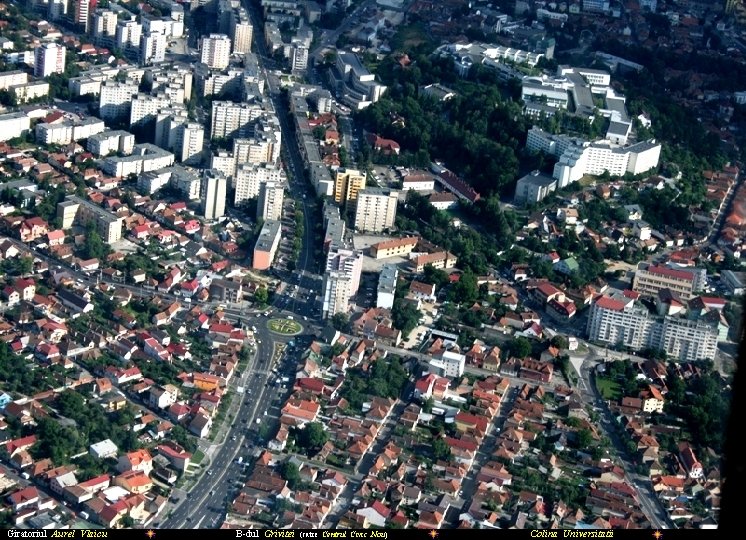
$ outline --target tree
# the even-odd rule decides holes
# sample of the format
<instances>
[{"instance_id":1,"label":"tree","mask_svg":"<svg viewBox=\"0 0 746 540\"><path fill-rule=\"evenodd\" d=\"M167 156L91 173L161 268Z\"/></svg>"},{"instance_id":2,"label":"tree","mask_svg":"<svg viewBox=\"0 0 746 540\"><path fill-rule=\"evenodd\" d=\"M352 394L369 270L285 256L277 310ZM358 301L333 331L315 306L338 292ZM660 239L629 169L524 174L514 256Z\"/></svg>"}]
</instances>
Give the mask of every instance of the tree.
<instances>
[{"instance_id":1,"label":"tree","mask_svg":"<svg viewBox=\"0 0 746 540\"><path fill-rule=\"evenodd\" d=\"M450 448L445 441L441 438L437 438L433 440L432 447L433 455L436 460L446 460L450 458L451 454Z\"/></svg>"},{"instance_id":2,"label":"tree","mask_svg":"<svg viewBox=\"0 0 746 540\"><path fill-rule=\"evenodd\" d=\"M578 447L581 449L588 449L593 441L593 437L591 431L587 428L583 428L577 432L577 437Z\"/></svg>"},{"instance_id":3,"label":"tree","mask_svg":"<svg viewBox=\"0 0 746 540\"><path fill-rule=\"evenodd\" d=\"M280 466L280 473L283 479L288 482L288 486L292 489L300 482L301 478L299 470L297 465L293 461L287 460Z\"/></svg>"},{"instance_id":4,"label":"tree","mask_svg":"<svg viewBox=\"0 0 746 540\"><path fill-rule=\"evenodd\" d=\"M519 337L512 340L508 343L508 350L510 355L517 358L524 358L530 355L532 349L531 342L527 338L523 337Z\"/></svg>"},{"instance_id":5,"label":"tree","mask_svg":"<svg viewBox=\"0 0 746 540\"><path fill-rule=\"evenodd\" d=\"M458 281L451 289L449 293L449 298L458 303L463 304L471 304L477 299L478 295L477 279L473 272L469 269L466 269L461 275Z\"/></svg>"},{"instance_id":6,"label":"tree","mask_svg":"<svg viewBox=\"0 0 746 540\"><path fill-rule=\"evenodd\" d=\"M301 446L309 450L318 450L328 441L328 435L321 423L317 422L313 422L306 425L300 434L299 443Z\"/></svg>"},{"instance_id":7,"label":"tree","mask_svg":"<svg viewBox=\"0 0 746 540\"><path fill-rule=\"evenodd\" d=\"M401 299L396 299L392 311L392 318L394 327L401 330L403 336L408 336L411 331L417 326L420 317L420 313L413 304L406 302Z\"/></svg>"},{"instance_id":8,"label":"tree","mask_svg":"<svg viewBox=\"0 0 746 540\"><path fill-rule=\"evenodd\" d=\"M550 340L551 345L560 349L567 349L568 347L568 341L566 337L560 335L556 335Z\"/></svg>"},{"instance_id":9,"label":"tree","mask_svg":"<svg viewBox=\"0 0 746 540\"><path fill-rule=\"evenodd\" d=\"M340 312L341 313L336 313L332 316L331 323L334 329L341 332L348 332L349 330L350 324L348 315Z\"/></svg>"},{"instance_id":10,"label":"tree","mask_svg":"<svg viewBox=\"0 0 746 540\"><path fill-rule=\"evenodd\" d=\"M431 264L427 264L424 268L422 279L423 283L434 284L437 290L449 284L449 278L447 273L441 269L437 269Z\"/></svg>"},{"instance_id":11,"label":"tree","mask_svg":"<svg viewBox=\"0 0 746 540\"><path fill-rule=\"evenodd\" d=\"M267 289L264 287L260 287L255 290L254 297L255 301L260 305L266 305L267 303L269 294Z\"/></svg>"}]
</instances>

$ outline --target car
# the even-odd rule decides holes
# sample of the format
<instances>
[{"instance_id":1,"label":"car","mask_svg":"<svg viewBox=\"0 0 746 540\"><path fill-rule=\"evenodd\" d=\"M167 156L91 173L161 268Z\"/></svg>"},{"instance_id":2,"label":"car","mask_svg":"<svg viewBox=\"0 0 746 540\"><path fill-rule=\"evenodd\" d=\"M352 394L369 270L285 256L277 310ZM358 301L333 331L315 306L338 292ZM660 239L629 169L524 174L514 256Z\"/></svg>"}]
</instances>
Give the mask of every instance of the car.
<instances>
[{"instance_id":1,"label":"car","mask_svg":"<svg viewBox=\"0 0 746 540\"><path fill-rule=\"evenodd\" d=\"M208 470L207 473L208 475L212 475L213 473L213 471L212 470Z\"/></svg>"}]
</instances>

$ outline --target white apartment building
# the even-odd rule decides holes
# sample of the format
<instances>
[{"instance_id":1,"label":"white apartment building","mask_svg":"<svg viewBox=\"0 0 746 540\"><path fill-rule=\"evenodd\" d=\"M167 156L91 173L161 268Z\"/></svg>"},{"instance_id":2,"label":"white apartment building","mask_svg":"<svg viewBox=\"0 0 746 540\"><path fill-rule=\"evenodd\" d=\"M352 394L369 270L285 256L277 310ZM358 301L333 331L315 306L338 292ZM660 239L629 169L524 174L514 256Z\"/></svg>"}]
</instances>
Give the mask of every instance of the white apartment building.
<instances>
[{"instance_id":1,"label":"white apartment building","mask_svg":"<svg viewBox=\"0 0 746 540\"><path fill-rule=\"evenodd\" d=\"M14 96L17 103L25 103L31 100L49 95L50 88L49 83L42 81L33 81L27 83L10 87L10 91Z\"/></svg>"},{"instance_id":2,"label":"white apartment building","mask_svg":"<svg viewBox=\"0 0 746 540\"><path fill-rule=\"evenodd\" d=\"M66 53L65 47L56 43L48 43L40 46L35 49L35 57L34 76L40 78L48 77L49 75L63 73L65 69Z\"/></svg>"},{"instance_id":3,"label":"white apartment building","mask_svg":"<svg viewBox=\"0 0 746 540\"><path fill-rule=\"evenodd\" d=\"M37 124L35 128L35 136L36 140L47 145L55 144L60 145L67 144L71 142L89 138L93 135L104 132L106 128L103 120L93 117L89 117L79 121L71 121L67 120L57 123L48 124L44 123Z\"/></svg>"},{"instance_id":4,"label":"white apartment building","mask_svg":"<svg viewBox=\"0 0 746 540\"><path fill-rule=\"evenodd\" d=\"M153 119L157 116L159 110L164 108L169 107L170 103L168 97L164 95L153 95L141 93L137 93L135 97L131 98L130 115L130 125L137 125Z\"/></svg>"},{"instance_id":5,"label":"white apartment building","mask_svg":"<svg viewBox=\"0 0 746 540\"><path fill-rule=\"evenodd\" d=\"M267 182L272 182L276 184L282 184L285 178L284 172L281 169L270 164L255 164L241 163L236 168L234 179L235 188L234 201L234 206L240 206L250 199L258 197L261 189L261 185Z\"/></svg>"},{"instance_id":6,"label":"white apartment building","mask_svg":"<svg viewBox=\"0 0 746 540\"><path fill-rule=\"evenodd\" d=\"M108 9L97 9L94 14L93 23L93 35L97 38L115 38L116 36L118 17L116 12Z\"/></svg>"},{"instance_id":7,"label":"white apartment building","mask_svg":"<svg viewBox=\"0 0 746 540\"><path fill-rule=\"evenodd\" d=\"M132 174L138 175L143 172L161 169L170 166L174 164L174 154L149 143L135 145L131 155L122 157L111 156L104 159L102 165L102 170L109 175L119 177L126 177Z\"/></svg>"},{"instance_id":8,"label":"white apartment building","mask_svg":"<svg viewBox=\"0 0 746 540\"><path fill-rule=\"evenodd\" d=\"M66 0L48 0L47 5L47 15L50 20L55 21L61 20L64 16L68 14L68 7L69 2Z\"/></svg>"},{"instance_id":9,"label":"white apartment building","mask_svg":"<svg viewBox=\"0 0 746 540\"><path fill-rule=\"evenodd\" d=\"M12 112L14 113L0 114L0 141L6 141L21 136L30 130L30 118L25 113L19 112Z\"/></svg>"},{"instance_id":10,"label":"white apartment building","mask_svg":"<svg viewBox=\"0 0 746 540\"><path fill-rule=\"evenodd\" d=\"M272 163L273 151L274 150L272 141L268 140L258 140L254 138L243 138L239 139L234 139L233 154L237 163L253 164Z\"/></svg>"},{"instance_id":11,"label":"white apartment building","mask_svg":"<svg viewBox=\"0 0 746 540\"><path fill-rule=\"evenodd\" d=\"M291 48L291 69L294 71L305 71L308 66L309 50L306 46L302 45L296 45Z\"/></svg>"},{"instance_id":12,"label":"white apartment building","mask_svg":"<svg viewBox=\"0 0 746 540\"><path fill-rule=\"evenodd\" d=\"M284 185L273 181L269 181L260 184L259 194L257 208L257 219L268 220L280 220L282 215L284 196Z\"/></svg>"},{"instance_id":13,"label":"white apartment building","mask_svg":"<svg viewBox=\"0 0 746 540\"><path fill-rule=\"evenodd\" d=\"M379 188L365 188L358 192L354 225L356 230L362 232L381 232L394 227L399 193L398 191Z\"/></svg>"},{"instance_id":14,"label":"white apartment building","mask_svg":"<svg viewBox=\"0 0 746 540\"><path fill-rule=\"evenodd\" d=\"M225 215L225 210L227 194L227 179L221 174L216 171L206 170L202 185L203 185L202 209L204 217L208 220L216 219Z\"/></svg>"},{"instance_id":15,"label":"white apartment building","mask_svg":"<svg viewBox=\"0 0 746 540\"><path fill-rule=\"evenodd\" d=\"M230 60L231 46L231 40L227 35L221 34L212 34L202 38L201 43L200 62L206 65L211 69L217 69L221 70L227 68Z\"/></svg>"},{"instance_id":16,"label":"white apartment building","mask_svg":"<svg viewBox=\"0 0 746 540\"><path fill-rule=\"evenodd\" d=\"M91 202L74 195L68 195L65 201L61 202L57 205L57 216L61 218L62 224L62 228L66 230L70 228L75 224L84 226L92 220L95 224L98 232L104 242L111 244L121 239L122 235L122 231L123 219L111 213Z\"/></svg>"},{"instance_id":17,"label":"white apartment building","mask_svg":"<svg viewBox=\"0 0 746 540\"><path fill-rule=\"evenodd\" d=\"M74 13L73 22L87 33L90 31L91 23L91 7L95 7L95 0L73 0L74 8Z\"/></svg>"},{"instance_id":18,"label":"white apartment building","mask_svg":"<svg viewBox=\"0 0 746 540\"><path fill-rule=\"evenodd\" d=\"M253 37L253 27L245 9L241 8L232 12L231 31L231 39L233 47L233 53L244 54L251 52L251 45Z\"/></svg>"},{"instance_id":19,"label":"white apartment building","mask_svg":"<svg viewBox=\"0 0 746 540\"><path fill-rule=\"evenodd\" d=\"M140 45L140 64L147 65L164 61L167 47L167 36L163 33L151 31L141 36Z\"/></svg>"},{"instance_id":20,"label":"white apartment building","mask_svg":"<svg viewBox=\"0 0 746 540\"><path fill-rule=\"evenodd\" d=\"M0 90L8 90L10 87L25 84L29 81L29 77L27 73L23 71L17 70L12 70L14 71L0 72Z\"/></svg>"},{"instance_id":21,"label":"white apartment building","mask_svg":"<svg viewBox=\"0 0 746 540\"><path fill-rule=\"evenodd\" d=\"M126 155L130 154L133 150L135 142L134 134L121 130L109 130L94 135L88 138L87 145L87 150L97 157L103 157L113 153L120 153Z\"/></svg>"},{"instance_id":22,"label":"white apartment building","mask_svg":"<svg viewBox=\"0 0 746 540\"><path fill-rule=\"evenodd\" d=\"M227 138L244 137L250 133L251 129L251 123L255 121L262 116L263 112L262 108L258 104L248 103L237 103L222 101L214 101L212 104L212 115L210 135L211 139L222 138Z\"/></svg>"},{"instance_id":23,"label":"white apartment building","mask_svg":"<svg viewBox=\"0 0 746 540\"><path fill-rule=\"evenodd\" d=\"M217 152L219 153L211 155L210 168L219 171L227 177L232 178L232 187L235 188L236 159L233 155L227 152Z\"/></svg>"},{"instance_id":24,"label":"white apartment building","mask_svg":"<svg viewBox=\"0 0 746 540\"><path fill-rule=\"evenodd\" d=\"M430 372L435 372L444 377L453 378L462 376L464 371L466 357L462 354L450 351L444 351L437 357L430 360L428 364Z\"/></svg>"},{"instance_id":25,"label":"white apartment building","mask_svg":"<svg viewBox=\"0 0 746 540\"><path fill-rule=\"evenodd\" d=\"M699 320L676 316L659 317L652 313L645 306L636 304L634 299L618 294L613 296L602 296L593 303L588 320L587 331L590 340L609 344L626 346L636 350L651 348L663 350L672 358L681 361L693 361L703 359L714 359L717 350L718 334L718 323L705 320Z\"/></svg>"},{"instance_id":26,"label":"white apartment building","mask_svg":"<svg viewBox=\"0 0 746 540\"><path fill-rule=\"evenodd\" d=\"M381 268L377 288L376 307L390 309L392 309L395 297L397 281L398 281L398 269L396 265L390 264L384 264Z\"/></svg>"},{"instance_id":27,"label":"white apartment building","mask_svg":"<svg viewBox=\"0 0 746 540\"><path fill-rule=\"evenodd\" d=\"M327 256L326 267L322 290L322 310L323 318L329 318L338 313L346 313L349 308L349 302L351 298L358 291L362 268L363 256L361 252L342 248L331 248Z\"/></svg>"},{"instance_id":28,"label":"white apartment building","mask_svg":"<svg viewBox=\"0 0 746 540\"><path fill-rule=\"evenodd\" d=\"M124 82L112 80L108 80L100 85L99 104L99 115L105 120L117 119L127 116L130 112L130 106L134 95L138 94L138 84L130 79Z\"/></svg>"},{"instance_id":29,"label":"white apartment building","mask_svg":"<svg viewBox=\"0 0 746 540\"><path fill-rule=\"evenodd\" d=\"M118 49L125 50L130 47L139 47L142 34L142 25L136 21L131 20L127 21L118 21L116 29L116 42Z\"/></svg>"},{"instance_id":30,"label":"white apartment building","mask_svg":"<svg viewBox=\"0 0 746 540\"><path fill-rule=\"evenodd\" d=\"M177 134L175 150L178 160L184 163L189 163L193 161L198 161L204 146L204 128L201 124L193 122L181 123L177 130Z\"/></svg>"},{"instance_id":31,"label":"white apartment building","mask_svg":"<svg viewBox=\"0 0 746 540\"><path fill-rule=\"evenodd\" d=\"M179 191L190 200L198 200L201 196L201 179L196 173L177 165L168 168L145 172L138 176L138 190L143 193L150 195L168 185Z\"/></svg>"}]
</instances>

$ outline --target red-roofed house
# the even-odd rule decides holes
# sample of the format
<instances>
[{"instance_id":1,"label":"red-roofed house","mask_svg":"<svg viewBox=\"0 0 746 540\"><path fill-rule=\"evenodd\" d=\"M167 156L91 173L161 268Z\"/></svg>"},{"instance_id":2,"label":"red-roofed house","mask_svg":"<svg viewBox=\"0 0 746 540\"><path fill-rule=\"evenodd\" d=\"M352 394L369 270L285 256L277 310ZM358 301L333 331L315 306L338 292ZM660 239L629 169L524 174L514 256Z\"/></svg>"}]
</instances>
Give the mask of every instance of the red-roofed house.
<instances>
[{"instance_id":1,"label":"red-roofed house","mask_svg":"<svg viewBox=\"0 0 746 540\"><path fill-rule=\"evenodd\" d=\"M119 457L117 468L120 472L131 471L129 470L141 471L148 475L149 475L153 468L153 461L149 452L144 449L139 450L127 453Z\"/></svg>"},{"instance_id":2,"label":"red-roofed house","mask_svg":"<svg viewBox=\"0 0 746 540\"><path fill-rule=\"evenodd\" d=\"M380 501L375 501L370 506L357 510L356 514L365 517L370 524L379 527L385 527L388 518L390 514L390 510Z\"/></svg>"}]
</instances>

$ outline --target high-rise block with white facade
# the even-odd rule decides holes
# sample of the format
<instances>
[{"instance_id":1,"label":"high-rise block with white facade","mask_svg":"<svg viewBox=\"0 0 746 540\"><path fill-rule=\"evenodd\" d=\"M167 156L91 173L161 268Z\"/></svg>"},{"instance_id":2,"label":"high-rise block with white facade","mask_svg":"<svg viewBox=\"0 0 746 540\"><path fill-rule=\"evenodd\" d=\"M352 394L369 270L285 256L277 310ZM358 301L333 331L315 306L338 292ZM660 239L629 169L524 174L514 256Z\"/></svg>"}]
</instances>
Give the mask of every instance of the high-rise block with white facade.
<instances>
[{"instance_id":1,"label":"high-rise block with white facade","mask_svg":"<svg viewBox=\"0 0 746 540\"><path fill-rule=\"evenodd\" d=\"M178 159L184 163L190 163L194 161L198 161L204 145L204 128L201 124L193 122L188 122L180 125L177 133L176 144L174 150Z\"/></svg>"},{"instance_id":2,"label":"high-rise block with white facade","mask_svg":"<svg viewBox=\"0 0 746 540\"><path fill-rule=\"evenodd\" d=\"M63 73L65 69L66 51L65 47L59 44L53 43L48 43L35 48L35 60L34 75L41 78L56 74Z\"/></svg>"},{"instance_id":3,"label":"high-rise block with white facade","mask_svg":"<svg viewBox=\"0 0 746 540\"><path fill-rule=\"evenodd\" d=\"M91 16L93 10L95 9L97 0L73 0L74 8L74 14L73 21L75 25L87 33L90 29L92 17Z\"/></svg>"},{"instance_id":4,"label":"high-rise block with white facade","mask_svg":"<svg viewBox=\"0 0 746 540\"><path fill-rule=\"evenodd\" d=\"M243 7L232 12L231 31L231 39L234 53L243 54L250 53L253 35L253 27L246 11Z\"/></svg>"},{"instance_id":5,"label":"high-rise block with white facade","mask_svg":"<svg viewBox=\"0 0 746 540\"><path fill-rule=\"evenodd\" d=\"M116 34L118 18L117 13L108 9L97 9L94 14L93 21L93 25L92 29L94 37L99 38L115 38Z\"/></svg>"},{"instance_id":6,"label":"high-rise block with white facade","mask_svg":"<svg viewBox=\"0 0 746 540\"><path fill-rule=\"evenodd\" d=\"M305 71L308 65L309 49L302 45L294 45L291 50L291 69L294 71Z\"/></svg>"},{"instance_id":7,"label":"high-rise block with white facade","mask_svg":"<svg viewBox=\"0 0 746 540\"><path fill-rule=\"evenodd\" d=\"M263 110L258 104L250 103L238 103L223 101L213 101L212 108L211 130L210 135L211 139L245 137L251 134L252 130L252 123L264 114Z\"/></svg>"},{"instance_id":8,"label":"high-rise block with white facade","mask_svg":"<svg viewBox=\"0 0 746 540\"><path fill-rule=\"evenodd\" d=\"M281 183L285 177L283 171L274 165L268 164L253 164L241 163L236 168L234 179L235 188L234 203L237 206L244 204L250 199L258 197L261 184L268 182Z\"/></svg>"},{"instance_id":9,"label":"high-rise block with white facade","mask_svg":"<svg viewBox=\"0 0 746 540\"><path fill-rule=\"evenodd\" d=\"M356 230L363 232L381 232L394 226L396 214L399 192L395 190L384 189L380 188L365 188L358 192L354 225Z\"/></svg>"},{"instance_id":10,"label":"high-rise block with white facade","mask_svg":"<svg viewBox=\"0 0 746 540\"><path fill-rule=\"evenodd\" d=\"M217 171L205 170L202 184L203 188L202 204L203 214L206 219L211 220L216 219L225 215L225 211L227 190L227 181L226 177Z\"/></svg>"},{"instance_id":11,"label":"high-rise block with white facade","mask_svg":"<svg viewBox=\"0 0 746 540\"><path fill-rule=\"evenodd\" d=\"M361 252L342 248L332 248L327 255L326 269L323 281L322 292L322 314L324 318L329 318L338 313L346 313L349 308L349 301L358 290L362 268L363 256Z\"/></svg>"},{"instance_id":12,"label":"high-rise block with white facade","mask_svg":"<svg viewBox=\"0 0 746 540\"><path fill-rule=\"evenodd\" d=\"M155 118L159 110L168 107L171 103L166 95L154 95L142 93L138 93L135 97L131 99L130 112L130 125L136 125L144 123Z\"/></svg>"},{"instance_id":13,"label":"high-rise block with white facade","mask_svg":"<svg viewBox=\"0 0 746 540\"><path fill-rule=\"evenodd\" d=\"M228 67L230 58L231 46L230 38L226 35L222 34L211 34L202 38L201 43L200 62L206 65L211 69L224 69Z\"/></svg>"},{"instance_id":14,"label":"high-rise block with white facade","mask_svg":"<svg viewBox=\"0 0 746 540\"><path fill-rule=\"evenodd\" d=\"M266 219L280 220L282 215L283 202L284 198L284 188L282 184L271 181L261 183L260 187L257 208L257 219L268 220Z\"/></svg>"},{"instance_id":15,"label":"high-rise block with white facade","mask_svg":"<svg viewBox=\"0 0 746 540\"><path fill-rule=\"evenodd\" d=\"M118 49L125 50L129 47L139 47L142 34L142 25L134 20L121 20L117 22L116 35L116 42Z\"/></svg>"},{"instance_id":16,"label":"high-rise block with white facade","mask_svg":"<svg viewBox=\"0 0 746 540\"><path fill-rule=\"evenodd\" d=\"M110 80L101 84L99 98L99 114L102 119L107 120L125 117L129 114L133 96L137 94L138 90L138 84L130 79L123 82Z\"/></svg>"},{"instance_id":17,"label":"high-rise block with white facade","mask_svg":"<svg viewBox=\"0 0 746 540\"><path fill-rule=\"evenodd\" d=\"M143 65L149 65L155 63L164 62L167 45L167 36L163 33L151 31L141 36L140 45L140 63Z\"/></svg>"}]
</instances>

